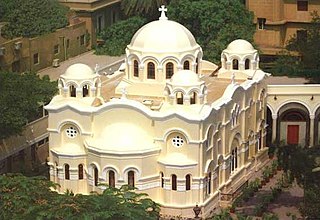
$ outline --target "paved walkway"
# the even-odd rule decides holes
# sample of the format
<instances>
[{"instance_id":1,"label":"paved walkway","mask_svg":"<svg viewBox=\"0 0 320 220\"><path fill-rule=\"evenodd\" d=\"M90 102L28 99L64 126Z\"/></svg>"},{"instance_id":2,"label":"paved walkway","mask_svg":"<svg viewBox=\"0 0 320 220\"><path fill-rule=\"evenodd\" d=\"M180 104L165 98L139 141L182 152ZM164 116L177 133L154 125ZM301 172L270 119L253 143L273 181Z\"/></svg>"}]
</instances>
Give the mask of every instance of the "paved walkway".
<instances>
[{"instance_id":1,"label":"paved walkway","mask_svg":"<svg viewBox=\"0 0 320 220\"><path fill-rule=\"evenodd\" d=\"M40 70L38 73L40 76L47 75L49 76L51 80L57 80L61 74L63 74L68 67L73 64L77 63L81 63L86 64L92 68L94 70L97 63L101 69L102 68L118 62L120 60L124 59L124 55L119 57L114 57L103 55L99 55L99 56L94 54L94 51L90 51L75 57L69 59L60 63L60 66L55 68L54 67L50 67Z\"/></svg>"}]
</instances>

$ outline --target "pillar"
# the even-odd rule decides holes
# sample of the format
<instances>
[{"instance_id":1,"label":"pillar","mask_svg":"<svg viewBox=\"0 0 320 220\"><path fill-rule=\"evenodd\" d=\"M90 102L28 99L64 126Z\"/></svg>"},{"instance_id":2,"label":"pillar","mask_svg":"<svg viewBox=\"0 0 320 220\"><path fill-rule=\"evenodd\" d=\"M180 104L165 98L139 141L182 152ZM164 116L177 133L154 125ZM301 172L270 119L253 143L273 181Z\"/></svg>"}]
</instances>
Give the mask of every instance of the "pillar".
<instances>
[{"instance_id":1,"label":"pillar","mask_svg":"<svg viewBox=\"0 0 320 220\"><path fill-rule=\"evenodd\" d=\"M275 142L276 141L277 127L277 119L278 115L277 114L273 114L272 117L272 121L273 119L272 124L272 142Z\"/></svg>"},{"instance_id":2,"label":"pillar","mask_svg":"<svg viewBox=\"0 0 320 220\"><path fill-rule=\"evenodd\" d=\"M314 115L310 115L310 130L309 128L310 132L310 137L309 146L313 146L314 144L314 121L315 117Z\"/></svg>"}]
</instances>

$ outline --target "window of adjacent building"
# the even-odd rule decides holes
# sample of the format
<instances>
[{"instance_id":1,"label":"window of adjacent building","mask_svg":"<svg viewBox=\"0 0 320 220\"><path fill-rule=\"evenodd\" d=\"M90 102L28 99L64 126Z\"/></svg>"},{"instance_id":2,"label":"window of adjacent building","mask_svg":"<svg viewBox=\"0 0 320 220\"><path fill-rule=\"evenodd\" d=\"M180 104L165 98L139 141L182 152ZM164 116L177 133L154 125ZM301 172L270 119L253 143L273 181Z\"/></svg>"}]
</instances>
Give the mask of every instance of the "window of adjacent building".
<instances>
[{"instance_id":1,"label":"window of adjacent building","mask_svg":"<svg viewBox=\"0 0 320 220\"><path fill-rule=\"evenodd\" d=\"M70 97L76 97L76 89L74 85L72 85L69 87L70 91Z\"/></svg>"},{"instance_id":2,"label":"window of adjacent building","mask_svg":"<svg viewBox=\"0 0 320 220\"><path fill-rule=\"evenodd\" d=\"M39 64L39 53L35 53L34 55L33 53L33 64L35 65Z\"/></svg>"},{"instance_id":3,"label":"window of adjacent building","mask_svg":"<svg viewBox=\"0 0 320 220\"><path fill-rule=\"evenodd\" d=\"M147 64L147 78L150 79L155 79L155 67L154 63L150 62Z\"/></svg>"},{"instance_id":4,"label":"window of adjacent building","mask_svg":"<svg viewBox=\"0 0 320 220\"><path fill-rule=\"evenodd\" d=\"M59 53L59 45L57 44L58 45L54 45L54 53L55 55Z\"/></svg>"},{"instance_id":5,"label":"window of adjacent building","mask_svg":"<svg viewBox=\"0 0 320 220\"><path fill-rule=\"evenodd\" d=\"M177 190L177 176L173 174L171 178L172 188L172 190Z\"/></svg>"},{"instance_id":6,"label":"window of adjacent building","mask_svg":"<svg viewBox=\"0 0 320 220\"><path fill-rule=\"evenodd\" d=\"M297 41L300 42L305 42L307 39L307 31L305 30L297 30L296 34L297 36Z\"/></svg>"},{"instance_id":7,"label":"window of adjacent building","mask_svg":"<svg viewBox=\"0 0 320 220\"><path fill-rule=\"evenodd\" d=\"M166 64L166 79L170 79L172 77L173 73L173 67L174 67L172 62L170 62Z\"/></svg>"},{"instance_id":8,"label":"window of adjacent building","mask_svg":"<svg viewBox=\"0 0 320 220\"><path fill-rule=\"evenodd\" d=\"M108 181L109 187L113 187L114 189L115 185L115 172L111 170L108 172L109 177L108 175Z\"/></svg>"},{"instance_id":9,"label":"window of adjacent building","mask_svg":"<svg viewBox=\"0 0 320 220\"><path fill-rule=\"evenodd\" d=\"M191 177L188 173L188 175L186 175L186 191L190 190L191 188Z\"/></svg>"},{"instance_id":10,"label":"window of adjacent building","mask_svg":"<svg viewBox=\"0 0 320 220\"><path fill-rule=\"evenodd\" d=\"M136 60L134 60L134 75L135 77L139 77L139 68L138 61Z\"/></svg>"},{"instance_id":11,"label":"window of adjacent building","mask_svg":"<svg viewBox=\"0 0 320 220\"><path fill-rule=\"evenodd\" d=\"M189 61L185 61L183 65L183 69L185 70L189 70L190 68L190 62Z\"/></svg>"},{"instance_id":12,"label":"window of adjacent building","mask_svg":"<svg viewBox=\"0 0 320 220\"><path fill-rule=\"evenodd\" d=\"M75 138L77 135L77 131L74 127L70 126L70 127L66 129L66 133L67 137L71 138Z\"/></svg>"},{"instance_id":13,"label":"window of adjacent building","mask_svg":"<svg viewBox=\"0 0 320 220\"><path fill-rule=\"evenodd\" d=\"M134 182L135 184L134 175L134 171L129 171L128 174L128 185L134 187L135 186Z\"/></svg>"},{"instance_id":14,"label":"window of adjacent building","mask_svg":"<svg viewBox=\"0 0 320 220\"><path fill-rule=\"evenodd\" d=\"M266 18L257 18L258 22L258 29L260 30L264 30L265 28Z\"/></svg>"},{"instance_id":15,"label":"window of adjacent building","mask_svg":"<svg viewBox=\"0 0 320 220\"><path fill-rule=\"evenodd\" d=\"M79 180L83 179L83 166L84 165L80 164L78 166L78 178Z\"/></svg>"},{"instance_id":16,"label":"window of adjacent building","mask_svg":"<svg viewBox=\"0 0 320 220\"><path fill-rule=\"evenodd\" d=\"M103 17L101 14L99 17L98 15L97 22L97 33L101 32L101 31L103 27Z\"/></svg>"},{"instance_id":17,"label":"window of adjacent building","mask_svg":"<svg viewBox=\"0 0 320 220\"><path fill-rule=\"evenodd\" d=\"M238 70L239 68L239 61L237 59L233 59L232 63L233 65L233 70Z\"/></svg>"},{"instance_id":18,"label":"window of adjacent building","mask_svg":"<svg viewBox=\"0 0 320 220\"><path fill-rule=\"evenodd\" d=\"M297 3L297 11L308 11L308 1L300 1L298 0Z\"/></svg>"},{"instance_id":19,"label":"window of adjacent building","mask_svg":"<svg viewBox=\"0 0 320 220\"><path fill-rule=\"evenodd\" d=\"M36 144L32 144L34 145L31 145L31 157L32 161L36 161L36 153L37 155L36 148Z\"/></svg>"},{"instance_id":20,"label":"window of adjacent building","mask_svg":"<svg viewBox=\"0 0 320 220\"><path fill-rule=\"evenodd\" d=\"M66 47L67 49L70 48L70 39L67 39L66 42Z\"/></svg>"},{"instance_id":21,"label":"window of adjacent building","mask_svg":"<svg viewBox=\"0 0 320 220\"><path fill-rule=\"evenodd\" d=\"M84 85L83 88L83 97L88 97L89 93L89 85Z\"/></svg>"},{"instance_id":22,"label":"window of adjacent building","mask_svg":"<svg viewBox=\"0 0 320 220\"><path fill-rule=\"evenodd\" d=\"M81 35L80 38L80 44L81 46L85 44L85 35Z\"/></svg>"},{"instance_id":23,"label":"window of adjacent building","mask_svg":"<svg viewBox=\"0 0 320 220\"><path fill-rule=\"evenodd\" d=\"M174 147L178 147L178 148L183 146L184 142L183 138L180 136L178 135L174 137L173 136L172 143Z\"/></svg>"},{"instance_id":24,"label":"window of adjacent building","mask_svg":"<svg viewBox=\"0 0 320 220\"><path fill-rule=\"evenodd\" d=\"M65 164L65 179L68 180L70 179L70 168L68 164Z\"/></svg>"},{"instance_id":25,"label":"window of adjacent building","mask_svg":"<svg viewBox=\"0 0 320 220\"><path fill-rule=\"evenodd\" d=\"M38 146L44 145L45 143L45 139L43 139L38 142Z\"/></svg>"}]
</instances>

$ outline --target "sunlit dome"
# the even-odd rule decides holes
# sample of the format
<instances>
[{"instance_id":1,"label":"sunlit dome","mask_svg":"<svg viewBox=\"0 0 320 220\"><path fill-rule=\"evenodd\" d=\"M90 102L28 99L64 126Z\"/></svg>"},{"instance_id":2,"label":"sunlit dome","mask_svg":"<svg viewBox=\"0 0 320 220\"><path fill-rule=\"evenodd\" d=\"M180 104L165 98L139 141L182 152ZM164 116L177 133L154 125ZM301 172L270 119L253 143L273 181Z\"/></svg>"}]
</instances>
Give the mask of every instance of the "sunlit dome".
<instances>
[{"instance_id":1,"label":"sunlit dome","mask_svg":"<svg viewBox=\"0 0 320 220\"><path fill-rule=\"evenodd\" d=\"M173 75L171 79L171 83L175 85L183 85L181 86L195 85L199 84L200 81L198 76L199 75L194 72L190 70L180 70Z\"/></svg>"},{"instance_id":2,"label":"sunlit dome","mask_svg":"<svg viewBox=\"0 0 320 220\"><path fill-rule=\"evenodd\" d=\"M154 52L158 53L167 52L182 52L197 49L200 47L196 42L195 38L189 30L182 25L176 22L165 19L159 19L159 20L151 22L145 25L138 30L133 37L130 44L128 45L128 49L133 50L145 52Z\"/></svg>"},{"instance_id":3,"label":"sunlit dome","mask_svg":"<svg viewBox=\"0 0 320 220\"><path fill-rule=\"evenodd\" d=\"M76 63L78 64L74 64L67 68L67 69L63 75L61 75L61 77L69 79L86 79L95 77L96 75L92 69L88 65L80 63Z\"/></svg>"},{"instance_id":4,"label":"sunlit dome","mask_svg":"<svg viewBox=\"0 0 320 220\"><path fill-rule=\"evenodd\" d=\"M238 53L248 53L257 51L253 48L252 44L245 40L241 39L236 39L238 40L235 40L230 43L225 51L229 52Z\"/></svg>"}]
</instances>

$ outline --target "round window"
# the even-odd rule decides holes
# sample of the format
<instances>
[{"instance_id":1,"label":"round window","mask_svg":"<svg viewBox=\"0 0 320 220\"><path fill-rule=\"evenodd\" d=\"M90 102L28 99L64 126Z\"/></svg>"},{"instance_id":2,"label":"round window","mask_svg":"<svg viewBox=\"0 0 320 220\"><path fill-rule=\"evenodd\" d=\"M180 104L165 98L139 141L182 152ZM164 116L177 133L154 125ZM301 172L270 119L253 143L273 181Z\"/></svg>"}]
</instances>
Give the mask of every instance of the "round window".
<instances>
[{"instance_id":1,"label":"round window","mask_svg":"<svg viewBox=\"0 0 320 220\"><path fill-rule=\"evenodd\" d=\"M172 139L172 143L174 147L182 147L184 143L184 141L182 137L178 135L176 136Z\"/></svg>"},{"instance_id":2,"label":"round window","mask_svg":"<svg viewBox=\"0 0 320 220\"><path fill-rule=\"evenodd\" d=\"M74 127L70 126L70 127L66 129L66 135L70 138L75 138L77 135L77 131Z\"/></svg>"}]
</instances>

